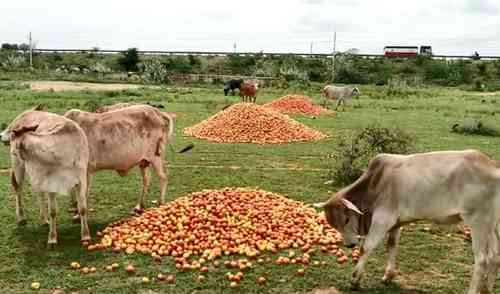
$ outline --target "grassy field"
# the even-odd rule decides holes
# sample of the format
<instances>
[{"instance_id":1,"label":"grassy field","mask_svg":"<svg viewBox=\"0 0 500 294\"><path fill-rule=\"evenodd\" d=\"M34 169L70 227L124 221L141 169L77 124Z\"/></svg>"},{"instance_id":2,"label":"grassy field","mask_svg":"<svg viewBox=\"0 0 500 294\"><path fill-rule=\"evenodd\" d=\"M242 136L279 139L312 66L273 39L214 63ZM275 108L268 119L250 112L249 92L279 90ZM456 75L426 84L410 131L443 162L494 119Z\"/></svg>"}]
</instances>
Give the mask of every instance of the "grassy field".
<instances>
[{"instance_id":1,"label":"grassy field","mask_svg":"<svg viewBox=\"0 0 500 294\"><path fill-rule=\"evenodd\" d=\"M47 103L51 112L61 113L71 108L85 108L95 104L131 101L149 101L163 104L168 111L178 113L175 147L179 149L190 141L196 144L195 150L184 154L176 154L168 150L169 176L168 199L174 199L192 191L229 186L255 186L309 203L321 201L328 197L328 190L339 189L323 185L332 162L328 155L336 152L339 137L375 124L401 128L415 137L417 151L476 148L500 160L500 137L466 136L450 132L451 125L466 118L479 118L493 125L500 125L500 94L481 95L448 88L421 88L405 93L389 96L381 94L382 88L372 87L361 87L363 95L335 117L319 117L295 116L298 121L333 136L320 142L276 145L218 144L182 136L181 130L198 122L221 110L225 105L239 101L234 97L224 97L218 88L182 88L138 89L99 92L89 91L69 92L35 91L9 84L0 84L0 123L7 123L22 111L38 103ZM175 272L174 262L169 258L156 265L149 256L128 255L109 252L87 252L79 245L80 225L72 223L66 210L69 205L69 197L59 196L60 216L58 222L59 244L55 250L46 250L47 228L37 225L38 213L36 198L27 190L26 201L27 227L16 227L14 197L10 190L8 171L8 147L0 147L0 223L3 232L0 236L0 293L30 293L30 282L41 281L41 293L51 293L51 289L61 287L67 292L92 293L308 293L333 287L344 293L349 293L349 281L353 265L337 265L333 257L320 254L316 258L329 261L329 267L310 267L305 277L297 277L293 266L281 267L271 264L258 267L248 273L238 289L227 289L228 281L224 278L225 268L209 274L205 284L195 282L195 272L179 272L175 285L152 283L144 286L138 278L130 278L121 270L113 273L103 272L103 266L116 262L122 264L133 263L138 269L138 276L154 276L161 271ZM463 293L470 279L472 261L471 246L455 228L432 227L429 231L426 224L416 224L405 227L402 233L398 262L401 273L392 285L386 286L381 283L386 257L385 249L380 247L368 264L366 276L358 293ZM94 177L91 189L89 225L95 241L95 232L112 222L129 216L139 192L140 180L138 171L134 170L128 177L122 178L115 173L101 172ZM97 267L98 273L84 276L68 268L71 261ZM263 103L293 91L263 88L258 103ZM267 275L268 283L264 288L255 284L255 277L261 274ZM149 200L157 200L158 184L153 179ZM309 94L319 102L319 86L301 93ZM496 291L500 294L500 283Z\"/></svg>"}]
</instances>

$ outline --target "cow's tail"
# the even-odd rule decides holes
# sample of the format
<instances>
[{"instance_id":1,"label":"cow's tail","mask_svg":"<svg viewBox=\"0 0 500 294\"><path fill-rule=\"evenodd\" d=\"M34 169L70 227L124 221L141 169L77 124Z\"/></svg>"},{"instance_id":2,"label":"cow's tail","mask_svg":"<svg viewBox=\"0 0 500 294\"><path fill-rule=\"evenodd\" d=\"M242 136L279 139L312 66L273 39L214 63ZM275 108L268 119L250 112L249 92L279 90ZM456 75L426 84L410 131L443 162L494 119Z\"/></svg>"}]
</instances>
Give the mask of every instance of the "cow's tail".
<instances>
[{"instance_id":1,"label":"cow's tail","mask_svg":"<svg viewBox=\"0 0 500 294\"><path fill-rule=\"evenodd\" d=\"M194 148L194 144L190 143L179 151L176 151L173 146L174 141L175 137L174 124L174 120L172 116L170 114L159 111L164 121L167 122L168 126L167 135L167 144L169 145L173 152L178 153L183 153L188 151Z\"/></svg>"}]
</instances>

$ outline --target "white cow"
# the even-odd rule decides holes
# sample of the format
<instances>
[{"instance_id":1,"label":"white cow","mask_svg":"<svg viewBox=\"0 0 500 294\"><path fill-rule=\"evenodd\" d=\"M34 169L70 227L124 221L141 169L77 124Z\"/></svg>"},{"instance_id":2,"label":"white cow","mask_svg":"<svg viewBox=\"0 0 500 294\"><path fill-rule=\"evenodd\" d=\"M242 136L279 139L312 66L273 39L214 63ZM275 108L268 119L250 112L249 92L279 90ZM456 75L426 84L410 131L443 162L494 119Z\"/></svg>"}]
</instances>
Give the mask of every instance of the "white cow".
<instances>
[{"instance_id":1,"label":"white cow","mask_svg":"<svg viewBox=\"0 0 500 294\"><path fill-rule=\"evenodd\" d=\"M79 186L78 208L81 224L81 239L85 244L91 240L87 223L87 203L86 199L87 181L87 170L89 162L89 151L88 142L84 132L76 123L59 115L40 111L43 107L39 106L19 115L1 134L1 139L5 144L10 144L11 162L11 183L16 195L16 211L17 221L19 225L27 224L24 215L22 188L26 172L30 180L33 191L40 194L40 223L47 223L47 210L46 199L50 208L48 245L51 247L57 244L56 217L57 217L56 194L69 194L73 187Z\"/></svg>"},{"instance_id":2,"label":"white cow","mask_svg":"<svg viewBox=\"0 0 500 294\"><path fill-rule=\"evenodd\" d=\"M430 220L440 223L452 224L462 221L471 228L474 259L473 274L468 293L471 294L492 292L500 259L499 253L500 239L498 228L500 217L500 171L495 162L479 151L468 150L464 151L447 151L405 155L381 154L372 159L366 172L352 184L344 188L326 202L315 206L324 208L327 221L343 235L345 245L349 247L357 245L359 235L366 235L362 248L363 254L355 268L351 283L353 287L358 287L367 259L379 243L388 235L388 262L383 281L390 281L396 274L396 251L402 225L419 220Z\"/></svg>"},{"instance_id":3,"label":"white cow","mask_svg":"<svg viewBox=\"0 0 500 294\"><path fill-rule=\"evenodd\" d=\"M340 104L346 104L346 100L356 96L360 96L360 92L357 87L347 86L338 86L328 85L323 88L323 90L321 98L322 100L321 104L325 107L327 107L327 100L337 100L336 109L337 110Z\"/></svg>"}]
</instances>

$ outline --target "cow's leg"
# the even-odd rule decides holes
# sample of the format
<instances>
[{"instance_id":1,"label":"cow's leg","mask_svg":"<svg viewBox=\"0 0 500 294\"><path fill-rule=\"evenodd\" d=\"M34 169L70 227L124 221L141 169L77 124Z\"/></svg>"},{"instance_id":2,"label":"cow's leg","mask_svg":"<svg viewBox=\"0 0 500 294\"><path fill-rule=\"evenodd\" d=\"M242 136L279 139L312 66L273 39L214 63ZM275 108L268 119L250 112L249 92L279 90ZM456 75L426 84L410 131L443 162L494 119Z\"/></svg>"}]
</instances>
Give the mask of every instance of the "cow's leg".
<instances>
[{"instance_id":1,"label":"cow's leg","mask_svg":"<svg viewBox=\"0 0 500 294\"><path fill-rule=\"evenodd\" d=\"M148 167L149 163L145 164L141 163L140 167L142 178L142 191L134 210L135 213L141 214L143 213L146 206L146 205L148 190L150 182L149 171Z\"/></svg>"},{"instance_id":2,"label":"cow's leg","mask_svg":"<svg viewBox=\"0 0 500 294\"><path fill-rule=\"evenodd\" d=\"M38 197L39 205L39 224L41 225L45 225L50 224L49 219L48 213L48 209L50 209L46 193L39 193Z\"/></svg>"},{"instance_id":3,"label":"cow's leg","mask_svg":"<svg viewBox=\"0 0 500 294\"><path fill-rule=\"evenodd\" d=\"M74 213L77 212L77 198L76 194L78 193L78 185L74 187L73 187L70 192L70 207L68 208L68 212Z\"/></svg>"},{"instance_id":4,"label":"cow's leg","mask_svg":"<svg viewBox=\"0 0 500 294\"><path fill-rule=\"evenodd\" d=\"M474 262L472 279L467 294L487 293L485 287L487 287L485 277L488 273L488 266L490 261L488 257L488 246L491 240L491 234L494 230L494 226L486 222L475 222L471 223L466 220L465 223L471 226L472 240L472 244L474 256Z\"/></svg>"},{"instance_id":5,"label":"cow's leg","mask_svg":"<svg viewBox=\"0 0 500 294\"><path fill-rule=\"evenodd\" d=\"M396 269L397 271L396 261L397 249L400 236L400 227L396 227L389 231L388 236L387 244L388 252L388 261L384 276L383 277L383 282L386 283L390 282L397 274Z\"/></svg>"},{"instance_id":6,"label":"cow's leg","mask_svg":"<svg viewBox=\"0 0 500 294\"><path fill-rule=\"evenodd\" d=\"M89 192L88 185L90 177L88 174L85 174L80 177L80 181L78 197L78 214L80 219L81 229L81 241L83 245L90 242L91 238L90 235L87 221L88 215L88 190Z\"/></svg>"},{"instance_id":7,"label":"cow's leg","mask_svg":"<svg viewBox=\"0 0 500 294\"><path fill-rule=\"evenodd\" d=\"M363 253L355 267L352 278L351 283L352 288L358 288L364 271L364 267L369 257L378 244L383 241L388 231L394 226L396 222L395 220L396 218L389 214L385 213L373 214L373 222L367 236L366 237L363 244L362 251Z\"/></svg>"},{"instance_id":8,"label":"cow's leg","mask_svg":"<svg viewBox=\"0 0 500 294\"><path fill-rule=\"evenodd\" d=\"M51 249L52 248L57 244L57 232L56 230L57 216L56 193L45 193L44 194L43 198L48 198L48 205L50 210L49 217L49 226L48 245Z\"/></svg>"},{"instance_id":9,"label":"cow's leg","mask_svg":"<svg viewBox=\"0 0 500 294\"><path fill-rule=\"evenodd\" d=\"M343 100L342 98L338 98L336 105L335 111L337 111L339 107Z\"/></svg>"},{"instance_id":10,"label":"cow's leg","mask_svg":"<svg viewBox=\"0 0 500 294\"><path fill-rule=\"evenodd\" d=\"M165 202L165 196L168 183L168 175L164 168L163 164L163 160L162 157L156 156L158 157L155 157L152 163L155 172L159 180L160 190L160 196L159 205L163 205Z\"/></svg>"},{"instance_id":11,"label":"cow's leg","mask_svg":"<svg viewBox=\"0 0 500 294\"><path fill-rule=\"evenodd\" d=\"M493 293L495 282L497 277L498 269L500 266L500 226L497 226L494 232L491 236L491 240L489 246L489 259L490 261L488 271L487 286L489 293Z\"/></svg>"},{"instance_id":12,"label":"cow's leg","mask_svg":"<svg viewBox=\"0 0 500 294\"><path fill-rule=\"evenodd\" d=\"M11 174L11 185L14 191L16 198L16 217L18 225L25 225L26 223L24 212L23 189L23 185L25 177L25 169L24 164L21 160L14 156L11 156L11 163L12 167Z\"/></svg>"}]
</instances>

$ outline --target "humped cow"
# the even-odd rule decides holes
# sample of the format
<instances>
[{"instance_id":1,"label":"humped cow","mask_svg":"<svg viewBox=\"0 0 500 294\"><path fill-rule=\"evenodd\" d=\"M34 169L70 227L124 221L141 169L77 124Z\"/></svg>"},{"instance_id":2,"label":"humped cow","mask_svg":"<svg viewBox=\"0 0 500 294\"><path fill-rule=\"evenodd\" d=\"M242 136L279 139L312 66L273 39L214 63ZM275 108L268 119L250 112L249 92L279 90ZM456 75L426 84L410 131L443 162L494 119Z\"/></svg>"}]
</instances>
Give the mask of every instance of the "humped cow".
<instances>
[{"instance_id":1,"label":"humped cow","mask_svg":"<svg viewBox=\"0 0 500 294\"><path fill-rule=\"evenodd\" d=\"M87 220L87 206L86 195L88 182L87 171L89 160L89 151L88 142L84 132L76 123L62 116L42 111L42 105L24 112L15 118L1 135L1 140L5 143L10 145L11 169L11 184L16 196L16 214L18 225L27 224L24 215L22 187L27 174L34 192L39 193L40 209L40 222L43 224L47 223L47 208L51 207L48 219L49 226L48 245L52 247L57 244L56 220L57 216L56 194L69 194L73 187L79 186L78 209L81 225L81 239L85 244L91 240ZM48 207L46 203L48 199Z\"/></svg>"},{"instance_id":2,"label":"humped cow","mask_svg":"<svg viewBox=\"0 0 500 294\"><path fill-rule=\"evenodd\" d=\"M92 113L74 109L66 112L64 116L79 124L86 134L89 142L90 156L89 175L101 170L112 170L117 171L119 175L124 176L135 166L139 166L142 177L142 190L135 208L136 212L141 213L144 209L150 181L148 167L152 166L159 180L160 188L159 204L164 204L168 180L164 165L165 144L171 142L174 131L174 122L171 116L147 105L133 105L102 113ZM185 152L193 146L189 146L178 152Z\"/></svg>"},{"instance_id":3,"label":"humped cow","mask_svg":"<svg viewBox=\"0 0 500 294\"><path fill-rule=\"evenodd\" d=\"M258 90L259 90L258 83L253 83L245 82L241 87L240 92L241 100L244 102L248 102L255 103L256 101Z\"/></svg>"},{"instance_id":4,"label":"humped cow","mask_svg":"<svg viewBox=\"0 0 500 294\"><path fill-rule=\"evenodd\" d=\"M379 243L388 235L388 263L382 281L390 281L396 274L396 255L401 225L420 220L431 220L439 223L452 224L462 221L471 228L474 259L473 273L468 293L492 293L500 260L499 250L500 238L498 229L500 214L500 172L495 162L479 151L473 150L464 151L445 151L407 155L380 154L372 159L367 170L352 184L342 189L326 202L314 205L318 207L323 207L327 221L342 234L345 246L352 247L358 244L358 235L366 236L362 246L362 255L354 271L351 283L353 287L358 287L368 258Z\"/></svg>"},{"instance_id":5,"label":"humped cow","mask_svg":"<svg viewBox=\"0 0 500 294\"><path fill-rule=\"evenodd\" d=\"M235 91L236 89L240 90L243 83L244 83L243 79L231 79L230 81L226 82L223 89L224 91L224 95L227 96L229 92L230 90L233 96L235 95Z\"/></svg>"},{"instance_id":6,"label":"humped cow","mask_svg":"<svg viewBox=\"0 0 500 294\"><path fill-rule=\"evenodd\" d=\"M321 96L322 104L325 108L327 105L327 100L337 100L336 109L337 110L341 103L345 106L346 100L360 95L360 91L357 87L347 86L338 86L328 85L323 88L323 91Z\"/></svg>"}]
</instances>

